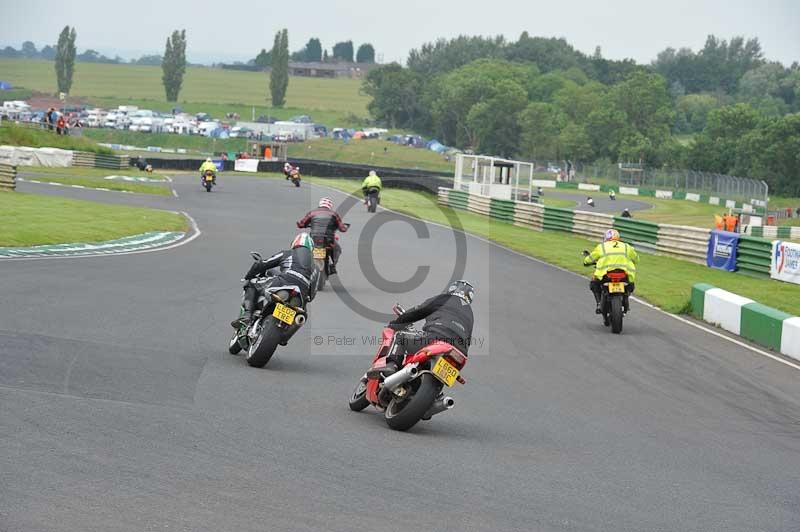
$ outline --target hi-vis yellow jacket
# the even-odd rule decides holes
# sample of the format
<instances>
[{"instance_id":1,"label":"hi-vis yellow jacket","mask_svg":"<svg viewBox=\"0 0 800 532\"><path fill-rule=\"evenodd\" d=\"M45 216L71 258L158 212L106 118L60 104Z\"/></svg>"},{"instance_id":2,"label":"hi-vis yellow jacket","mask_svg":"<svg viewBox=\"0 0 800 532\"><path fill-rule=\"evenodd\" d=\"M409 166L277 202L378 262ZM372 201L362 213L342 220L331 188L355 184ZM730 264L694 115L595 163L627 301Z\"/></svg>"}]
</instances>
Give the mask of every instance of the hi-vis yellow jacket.
<instances>
[{"instance_id":1,"label":"hi-vis yellow jacket","mask_svg":"<svg viewBox=\"0 0 800 532\"><path fill-rule=\"evenodd\" d=\"M207 170L211 170L215 173L217 172L217 168L215 164L211 162L204 161L201 165L199 170L201 174L204 174Z\"/></svg>"},{"instance_id":2,"label":"hi-vis yellow jacket","mask_svg":"<svg viewBox=\"0 0 800 532\"><path fill-rule=\"evenodd\" d=\"M621 241L612 241L604 242L596 246L594 250L589 255L584 258L584 265L595 264L594 278L601 279L609 270L620 269L626 271L630 283L635 282L636 274L636 265L639 259L638 255L633 246Z\"/></svg>"}]
</instances>

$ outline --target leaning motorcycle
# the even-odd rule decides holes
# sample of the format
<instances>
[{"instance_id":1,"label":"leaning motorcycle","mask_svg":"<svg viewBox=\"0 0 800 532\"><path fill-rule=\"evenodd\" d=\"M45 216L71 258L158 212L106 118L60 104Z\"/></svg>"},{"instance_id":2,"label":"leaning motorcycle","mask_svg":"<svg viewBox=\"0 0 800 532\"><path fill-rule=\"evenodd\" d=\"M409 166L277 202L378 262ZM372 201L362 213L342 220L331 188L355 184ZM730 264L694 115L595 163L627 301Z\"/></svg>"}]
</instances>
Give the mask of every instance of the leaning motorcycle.
<instances>
[{"instance_id":1,"label":"leaning motorcycle","mask_svg":"<svg viewBox=\"0 0 800 532\"><path fill-rule=\"evenodd\" d=\"M330 274L330 267L332 263L332 253L334 244L328 244L325 238L317 236L313 238L314 246L312 253L315 265L318 273L317 278L317 291L323 290ZM345 223L344 226L350 227L350 223ZM334 238L338 241L338 234Z\"/></svg>"},{"instance_id":2,"label":"leaning motorcycle","mask_svg":"<svg viewBox=\"0 0 800 532\"><path fill-rule=\"evenodd\" d=\"M367 207L368 212L372 213L376 212L378 203L380 202L379 194L380 196L380 189L376 187L369 187L365 193L365 203Z\"/></svg>"},{"instance_id":3,"label":"leaning motorcycle","mask_svg":"<svg viewBox=\"0 0 800 532\"><path fill-rule=\"evenodd\" d=\"M301 177L300 173L297 169L293 169L290 173L288 177L296 187L300 187Z\"/></svg>"},{"instance_id":4,"label":"leaning motorcycle","mask_svg":"<svg viewBox=\"0 0 800 532\"><path fill-rule=\"evenodd\" d=\"M285 345L291 337L305 322L307 317L306 304L299 286L282 284L272 286L273 276L252 278L249 282L256 287L258 295L249 325L241 324L233 334L229 342L229 353L236 355L242 350L246 351L245 359L250 366L262 368L267 364L279 345ZM252 258L257 261L263 260L260 254L251 251ZM240 315L245 312L242 304Z\"/></svg>"},{"instance_id":5,"label":"leaning motorcycle","mask_svg":"<svg viewBox=\"0 0 800 532\"><path fill-rule=\"evenodd\" d=\"M349 399L349 408L354 411L361 411L371 404L383 412L386 423L393 430L406 431L422 420L429 420L432 416L453 408L455 400L442 392L445 387L452 387L456 382L466 384L460 373L467 361L467 356L454 346L444 341L436 341L405 357L401 367L394 373L384 377L382 371L386 365L387 356L394 349L397 336L393 329L386 327L382 331L381 342L370 368L359 380ZM405 311L397 304L393 310L397 316ZM411 332L418 332L412 329L405 329Z\"/></svg>"},{"instance_id":6,"label":"leaning motorcycle","mask_svg":"<svg viewBox=\"0 0 800 532\"><path fill-rule=\"evenodd\" d=\"M205 188L207 192L211 192L212 187L216 185L216 173L211 170L206 170L201 177L201 185Z\"/></svg>"}]
</instances>

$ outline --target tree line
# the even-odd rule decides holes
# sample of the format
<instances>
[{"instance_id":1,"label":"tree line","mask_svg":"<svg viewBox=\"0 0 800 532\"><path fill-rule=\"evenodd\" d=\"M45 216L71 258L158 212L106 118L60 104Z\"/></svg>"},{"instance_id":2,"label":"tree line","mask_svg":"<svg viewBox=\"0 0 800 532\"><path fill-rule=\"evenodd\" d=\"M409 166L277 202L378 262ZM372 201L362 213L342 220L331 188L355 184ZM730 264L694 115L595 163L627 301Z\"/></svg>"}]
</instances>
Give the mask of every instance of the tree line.
<instances>
[{"instance_id":1,"label":"tree line","mask_svg":"<svg viewBox=\"0 0 800 532\"><path fill-rule=\"evenodd\" d=\"M323 48L320 39L312 36L303 48L292 53L287 57L294 62L352 62L364 64L370 64L375 62L375 49L371 43L363 43L355 50L352 40L335 43L329 54L327 49ZM262 49L256 57L247 63L262 69L272 67L273 50Z\"/></svg>"},{"instance_id":2,"label":"tree line","mask_svg":"<svg viewBox=\"0 0 800 532\"><path fill-rule=\"evenodd\" d=\"M711 35L700 52L664 50L650 66L628 60L619 61L603 58L599 48L590 56L577 51L564 39L532 37L525 33L515 42L506 42L503 38L461 37L429 43L410 52L406 68L394 63L369 72L363 88L372 99L368 107L375 120L389 127L409 129L432 136L446 144L482 153L542 160L633 162L719 172L766 179L774 191L800 196L800 117L800 66L796 63L788 67L764 59L758 40L736 37L727 42Z\"/></svg>"},{"instance_id":3,"label":"tree line","mask_svg":"<svg viewBox=\"0 0 800 532\"><path fill-rule=\"evenodd\" d=\"M135 58L128 61L118 55L112 58L108 57L93 49L87 49L81 53L76 54L75 59L76 62L98 63L109 64L127 64L160 65L163 58L163 56L155 54L149 55L144 55L139 58ZM0 58L14 58L33 59L56 60L57 45L46 45L39 50L33 41L24 41L19 50L11 46L0 49Z\"/></svg>"}]
</instances>

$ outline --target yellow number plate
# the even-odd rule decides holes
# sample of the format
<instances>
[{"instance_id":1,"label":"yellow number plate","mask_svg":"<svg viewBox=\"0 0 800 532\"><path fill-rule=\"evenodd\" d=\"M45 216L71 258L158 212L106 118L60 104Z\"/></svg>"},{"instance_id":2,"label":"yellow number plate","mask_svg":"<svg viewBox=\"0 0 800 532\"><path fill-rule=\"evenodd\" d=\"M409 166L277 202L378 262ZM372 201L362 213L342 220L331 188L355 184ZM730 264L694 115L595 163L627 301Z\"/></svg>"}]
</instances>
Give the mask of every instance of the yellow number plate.
<instances>
[{"instance_id":1,"label":"yellow number plate","mask_svg":"<svg viewBox=\"0 0 800 532\"><path fill-rule=\"evenodd\" d=\"M326 249L324 248L314 248L313 251L313 258L316 259L325 259L326 257Z\"/></svg>"},{"instance_id":2,"label":"yellow number plate","mask_svg":"<svg viewBox=\"0 0 800 532\"><path fill-rule=\"evenodd\" d=\"M608 289L609 293L624 293L625 291L625 284L623 283L608 283Z\"/></svg>"},{"instance_id":3,"label":"yellow number plate","mask_svg":"<svg viewBox=\"0 0 800 532\"><path fill-rule=\"evenodd\" d=\"M294 321L296 315L296 311L282 304L277 303L272 314L274 317L287 324L292 325Z\"/></svg>"},{"instance_id":4,"label":"yellow number plate","mask_svg":"<svg viewBox=\"0 0 800 532\"><path fill-rule=\"evenodd\" d=\"M453 386L459 374L459 370L442 357L436 363L432 369L432 373L447 386Z\"/></svg>"}]
</instances>

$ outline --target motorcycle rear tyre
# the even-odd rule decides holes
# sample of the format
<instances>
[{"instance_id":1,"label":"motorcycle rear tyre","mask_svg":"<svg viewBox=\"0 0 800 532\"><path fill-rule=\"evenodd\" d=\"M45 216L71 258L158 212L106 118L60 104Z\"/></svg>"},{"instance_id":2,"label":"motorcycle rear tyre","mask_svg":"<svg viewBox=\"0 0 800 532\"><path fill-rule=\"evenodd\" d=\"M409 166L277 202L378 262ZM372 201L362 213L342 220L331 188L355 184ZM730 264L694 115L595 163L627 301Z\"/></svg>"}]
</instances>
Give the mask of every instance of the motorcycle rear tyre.
<instances>
[{"instance_id":1,"label":"motorcycle rear tyre","mask_svg":"<svg viewBox=\"0 0 800 532\"><path fill-rule=\"evenodd\" d=\"M385 411L384 415L387 425L394 430L405 431L413 427L416 423L420 421L433 404L439 392L441 386L430 373L425 373L419 379L419 384L415 393L405 401L397 402L397 399L392 399ZM396 409L400 404L404 405L397 412Z\"/></svg>"}]
</instances>

